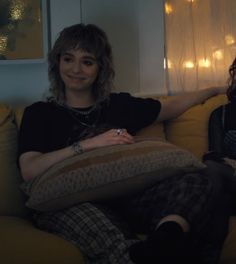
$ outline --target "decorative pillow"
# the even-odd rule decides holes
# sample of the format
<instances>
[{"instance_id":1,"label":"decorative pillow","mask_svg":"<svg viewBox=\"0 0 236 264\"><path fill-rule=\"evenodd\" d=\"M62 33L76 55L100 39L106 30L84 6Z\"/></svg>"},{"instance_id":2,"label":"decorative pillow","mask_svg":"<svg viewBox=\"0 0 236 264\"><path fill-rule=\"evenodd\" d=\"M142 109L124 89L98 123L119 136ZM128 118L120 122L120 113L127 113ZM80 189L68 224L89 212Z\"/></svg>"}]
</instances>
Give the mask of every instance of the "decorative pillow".
<instances>
[{"instance_id":1,"label":"decorative pillow","mask_svg":"<svg viewBox=\"0 0 236 264\"><path fill-rule=\"evenodd\" d=\"M205 168L205 165L189 152L165 141L149 140L137 142L133 144L109 146L84 153L67 159L62 162L56 164L41 176L36 178L29 182L23 184L22 188L29 196L26 206L41 211L59 210L77 203L89 201L99 201L132 194L151 186L165 177L181 174L186 171L191 171Z\"/></svg>"}]
</instances>

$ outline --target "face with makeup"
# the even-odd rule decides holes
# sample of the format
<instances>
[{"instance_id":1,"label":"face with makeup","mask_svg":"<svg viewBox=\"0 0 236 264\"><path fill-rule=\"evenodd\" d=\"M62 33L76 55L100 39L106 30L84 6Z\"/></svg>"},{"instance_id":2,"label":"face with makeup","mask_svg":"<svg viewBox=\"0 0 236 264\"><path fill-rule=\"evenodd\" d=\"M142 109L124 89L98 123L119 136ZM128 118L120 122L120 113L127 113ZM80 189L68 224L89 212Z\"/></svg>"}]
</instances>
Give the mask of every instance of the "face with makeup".
<instances>
[{"instance_id":1,"label":"face with makeup","mask_svg":"<svg viewBox=\"0 0 236 264\"><path fill-rule=\"evenodd\" d=\"M91 24L86 25L82 24L76 24L66 28L60 33L48 55L48 64L49 62L48 72L50 84L50 93L56 101L64 102L69 100L84 101L90 99L97 103L106 100L109 96L113 85L114 73L112 54L112 50L107 38L105 32L96 26Z\"/></svg>"},{"instance_id":2,"label":"face with makeup","mask_svg":"<svg viewBox=\"0 0 236 264\"><path fill-rule=\"evenodd\" d=\"M72 49L68 50L60 56L59 69L61 77L65 85L65 93L72 92L91 92L92 87L98 75L99 68L96 59L94 55L80 49Z\"/></svg>"}]
</instances>

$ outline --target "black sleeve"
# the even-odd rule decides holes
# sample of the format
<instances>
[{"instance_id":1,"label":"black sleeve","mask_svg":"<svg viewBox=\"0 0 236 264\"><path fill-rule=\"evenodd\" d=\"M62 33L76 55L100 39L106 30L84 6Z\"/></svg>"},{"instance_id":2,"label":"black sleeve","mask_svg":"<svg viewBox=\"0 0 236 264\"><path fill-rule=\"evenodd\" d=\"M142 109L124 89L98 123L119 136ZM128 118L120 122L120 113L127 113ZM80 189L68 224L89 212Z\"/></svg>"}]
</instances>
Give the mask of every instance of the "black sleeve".
<instances>
[{"instance_id":1,"label":"black sleeve","mask_svg":"<svg viewBox=\"0 0 236 264\"><path fill-rule=\"evenodd\" d=\"M220 107L214 110L211 115L209 121L208 133L209 145L209 151L213 151L217 153L223 153L224 146L223 148L224 133L223 120L222 121L223 115L223 106L220 106Z\"/></svg>"},{"instance_id":2,"label":"black sleeve","mask_svg":"<svg viewBox=\"0 0 236 264\"><path fill-rule=\"evenodd\" d=\"M31 151L45 152L46 147L45 144L45 130L47 126L46 120L47 114L47 112L45 108L45 103L38 102L26 108L24 112L21 124L19 135L19 157L22 153L26 152Z\"/></svg>"},{"instance_id":3,"label":"black sleeve","mask_svg":"<svg viewBox=\"0 0 236 264\"><path fill-rule=\"evenodd\" d=\"M134 97L127 93L121 93L113 97L112 104L114 108L120 110L114 110L120 115L115 118L119 119L122 115L122 121L125 127L130 133L135 134L139 130L149 125L154 122L157 118L161 109L161 105L160 101L150 98L146 98Z\"/></svg>"}]
</instances>

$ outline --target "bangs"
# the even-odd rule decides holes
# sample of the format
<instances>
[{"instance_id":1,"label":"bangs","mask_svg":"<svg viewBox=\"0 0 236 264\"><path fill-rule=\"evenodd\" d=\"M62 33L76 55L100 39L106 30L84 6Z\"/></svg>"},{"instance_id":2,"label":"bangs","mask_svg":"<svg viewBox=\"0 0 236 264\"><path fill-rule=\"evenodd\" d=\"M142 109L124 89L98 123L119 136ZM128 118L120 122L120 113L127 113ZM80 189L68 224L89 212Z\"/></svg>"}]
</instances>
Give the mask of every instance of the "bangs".
<instances>
[{"instance_id":1,"label":"bangs","mask_svg":"<svg viewBox=\"0 0 236 264\"><path fill-rule=\"evenodd\" d=\"M87 53L91 54L95 58L97 63L98 63L99 69L98 77L92 91L95 97L97 102L101 102L108 98L113 84L114 74L112 53L112 49L107 38L106 33L95 25L91 24L85 25L81 23L80 24L76 24L69 27L65 28L60 33L54 44L53 48L51 50L48 54L48 72L50 84L50 92L57 100L61 101L65 100L65 86L63 81L60 75L60 57L71 50L80 50Z\"/></svg>"},{"instance_id":2,"label":"bangs","mask_svg":"<svg viewBox=\"0 0 236 264\"><path fill-rule=\"evenodd\" d=\"M72 34L68 33L63 36L63 40L61 43L59 50L59 54L62 54L71 49L77 50L80 49L86 52L93 54L97 59L101 57L103 53L104 55L105 49L104 44L101 38L99 38L93 34L93 32L76 31Z\"/></svg>"}]
</instances>

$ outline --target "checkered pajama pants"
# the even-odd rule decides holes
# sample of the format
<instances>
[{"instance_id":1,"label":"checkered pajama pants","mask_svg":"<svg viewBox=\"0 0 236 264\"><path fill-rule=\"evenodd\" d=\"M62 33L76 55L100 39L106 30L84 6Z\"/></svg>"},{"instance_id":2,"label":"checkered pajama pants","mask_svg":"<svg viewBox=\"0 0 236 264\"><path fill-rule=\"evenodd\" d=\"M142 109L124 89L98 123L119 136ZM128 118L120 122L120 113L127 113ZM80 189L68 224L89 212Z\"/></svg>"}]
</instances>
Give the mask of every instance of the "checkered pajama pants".
<instances>
[{"instance_id":1,"label":"checkered pajama pants","mask_svg":"<svg viewBox=\"0 0 236 264\"><path fill-rule=\"evenodd\" d=\"M139 240L134 234L137 232L142 232L151 233L155 228L160 220L164 217L171 214L176 214L185 218L190 224L193 229L198 227L204 224L201 219L207 220L206 212L212 190L211 182L207 176L195 173L180 176L170 177L160 182L151 188L136 196L101 204L91 203L83 203L61 211L46 213L36 213L34 217L37 226L42 229L55 234L71 242L80 248L84 255L86 263L107 264L129 264L133 263L129 257L128 250L129 246Z\"/></svg>"}]
</instances>

